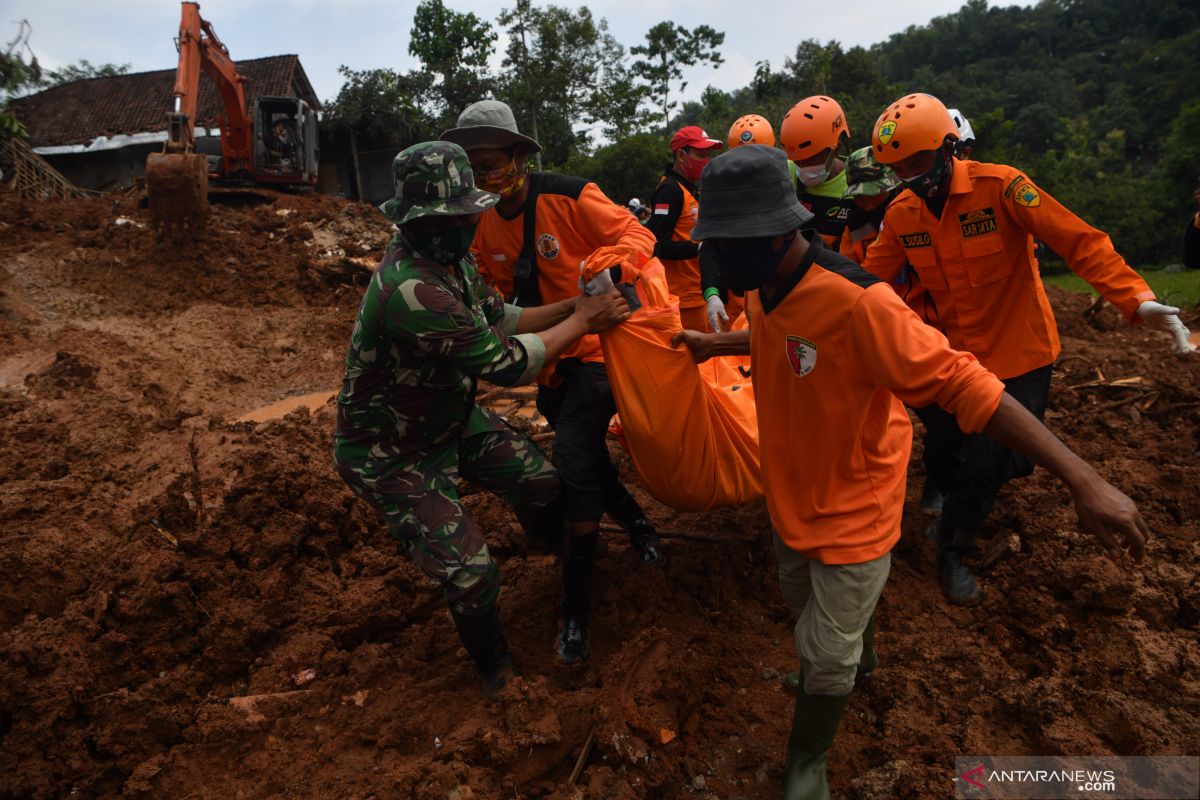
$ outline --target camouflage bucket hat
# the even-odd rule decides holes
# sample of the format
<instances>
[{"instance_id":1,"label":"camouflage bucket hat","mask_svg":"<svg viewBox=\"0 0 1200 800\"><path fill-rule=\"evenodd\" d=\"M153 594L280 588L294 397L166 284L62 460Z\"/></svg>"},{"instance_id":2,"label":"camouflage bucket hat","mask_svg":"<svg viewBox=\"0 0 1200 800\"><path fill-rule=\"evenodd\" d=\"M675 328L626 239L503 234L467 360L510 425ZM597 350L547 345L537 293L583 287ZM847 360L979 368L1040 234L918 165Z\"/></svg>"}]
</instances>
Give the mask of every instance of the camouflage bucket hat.
<instances>
[{"instance_id":1,"label":"camouflage bucket hat","mask_svg":"<svg viewBox=\"0 0 1200 800\"><path fill-rule=\"evenodd\" d=\"M420 217L435 215L455 215L479 213L495 205L501 199L498 195L476 189L472 170L466 152L458 145L442 141L432 141L414 145L400 152L392 162L396 196L379 207L384 216L397 225L402 225Z\"/></svg>"},{"instance_id":2,"label":"camouflage bucket hat","mask_svg":"<svg viewBox=\"0 0 1200 800\"><path fill-rule=\"evenodd\" d=\"M864 196L868 197L882 195L902 185L901 181L888 166L879 164L875 159L870 146L859 149L851 153L847 160L847 177L848 187L843 197Z\"/></svg>"}]
</instances>

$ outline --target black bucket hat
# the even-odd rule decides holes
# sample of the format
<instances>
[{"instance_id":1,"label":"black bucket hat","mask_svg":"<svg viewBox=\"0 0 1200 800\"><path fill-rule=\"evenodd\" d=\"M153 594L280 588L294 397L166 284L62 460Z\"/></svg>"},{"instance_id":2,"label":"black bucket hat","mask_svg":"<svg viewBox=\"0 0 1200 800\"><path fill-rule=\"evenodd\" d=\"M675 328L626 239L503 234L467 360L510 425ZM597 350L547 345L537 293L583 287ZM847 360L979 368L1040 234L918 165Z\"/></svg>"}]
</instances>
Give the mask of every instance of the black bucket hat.
<instances>
[{"instance_id":1,"label":"black bucket hat","mask_svg":"<svg viewBox=\"0 0 1200 800\"><path fill-rule=\"evenodd\" d=\"M781 150L763 145L752 144L738 147L713 158L705 167L701 176L698 220L690 235L693 240L754 238L787 234L813 219L813 214L800 203L790 176L785 153Z\"/></svg>"}]
</instances>

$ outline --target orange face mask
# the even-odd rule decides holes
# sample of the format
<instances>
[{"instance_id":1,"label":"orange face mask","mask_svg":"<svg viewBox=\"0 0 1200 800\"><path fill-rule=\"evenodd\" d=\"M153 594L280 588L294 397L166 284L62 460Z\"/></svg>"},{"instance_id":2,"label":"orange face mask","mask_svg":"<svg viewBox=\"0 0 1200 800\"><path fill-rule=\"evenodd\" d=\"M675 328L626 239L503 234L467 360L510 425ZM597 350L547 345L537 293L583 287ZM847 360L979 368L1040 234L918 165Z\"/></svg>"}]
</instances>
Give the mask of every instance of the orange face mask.
<instances>
[{"instance_id":1,"label":"orange face mask","mask_svg":"<svg viewBox=\"0 0 1200 800\"><path fill-rule=\"evenodd\" d=\"M475 176L477 188L505 197L509 197L519 191L524 184L529 171L522 165L518 166L517 162L513 160L501 168L486 172L477 172Z\"/></svg>"}]
</instances>

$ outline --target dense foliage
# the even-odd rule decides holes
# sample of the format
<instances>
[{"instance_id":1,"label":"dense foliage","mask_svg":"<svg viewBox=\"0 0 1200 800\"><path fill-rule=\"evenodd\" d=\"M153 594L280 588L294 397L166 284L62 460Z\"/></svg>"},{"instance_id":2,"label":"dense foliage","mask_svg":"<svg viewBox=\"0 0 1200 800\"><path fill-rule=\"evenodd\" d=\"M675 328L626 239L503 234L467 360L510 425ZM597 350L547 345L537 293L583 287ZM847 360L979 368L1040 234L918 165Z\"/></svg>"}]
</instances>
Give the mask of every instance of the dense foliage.
<instances>
[{"instance_id":1,"label":"dense foliage","mask_svg":"<svg viewBox=\"0 0 1200 800\"><path fill-rule=\"evenodd\" d=\"M699 101L678 106L670 97L682 91L680 65L719 65L724 34L703 25L691 30L673 23L659 23L628 51L586 7L567 8L519 0L496 21L509 41L499 72L485 67L496 37L488 22L446 8L441 0L422 0L415 14L412 51L424 66L407 74L347 73L344 99L362 98L361 83L371 77L388 85L372 94L392 106L366 114L360 103L333 102L331 118L342 127L359 125L373 143L402 146L451 126L459 110L473 99L491 96L510 102L524 131L534 132L545 147L544 166L590 177L617 200L650 195L668 159L666 135L683 124L698 123L720 139L739 115L758 112L777 125L791 104L811 94L832 94L846 109L855 147L868 143L873 122L886 104L908 91L930 92L968 115L978 139L973 158L1019 166L1066 205L1111 235L1120 251L1139 266L1177 261L1179 234L1200 169L1200 7L1190 0L1043 0L1033 7L989 7L987 0L970 0L956 12L910 28L870 47L845 48L838 42L801 41L779 68L760 61L753 83L731 92L707 88Z\"/></svg>"}]
</instances>

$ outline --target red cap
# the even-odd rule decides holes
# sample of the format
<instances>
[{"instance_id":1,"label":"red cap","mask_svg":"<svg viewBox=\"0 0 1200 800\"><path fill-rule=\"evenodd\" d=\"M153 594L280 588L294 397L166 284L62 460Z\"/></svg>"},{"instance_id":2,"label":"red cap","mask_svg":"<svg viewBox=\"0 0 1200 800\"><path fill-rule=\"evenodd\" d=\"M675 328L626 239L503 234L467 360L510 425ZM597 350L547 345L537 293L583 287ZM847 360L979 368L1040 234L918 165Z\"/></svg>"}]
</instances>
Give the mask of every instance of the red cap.
<instances>
[{"instance_id":1,"label":"red cap","mask_svg":"<svg viewBox=\"0 0 1200 800\"><path fill-rule=\"evenodd\" d=\"M699 149L710 149L716 147L722 147L724 143L710 137L701 127L692 125L681 128L673 137L669 146L673 153L684 147L691 147Z\"/></svg>"}]
</instances>

